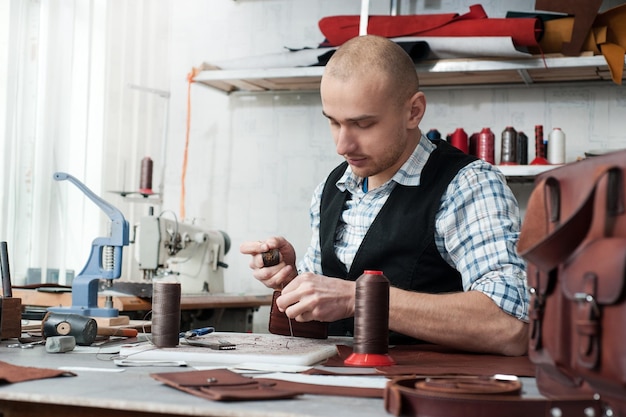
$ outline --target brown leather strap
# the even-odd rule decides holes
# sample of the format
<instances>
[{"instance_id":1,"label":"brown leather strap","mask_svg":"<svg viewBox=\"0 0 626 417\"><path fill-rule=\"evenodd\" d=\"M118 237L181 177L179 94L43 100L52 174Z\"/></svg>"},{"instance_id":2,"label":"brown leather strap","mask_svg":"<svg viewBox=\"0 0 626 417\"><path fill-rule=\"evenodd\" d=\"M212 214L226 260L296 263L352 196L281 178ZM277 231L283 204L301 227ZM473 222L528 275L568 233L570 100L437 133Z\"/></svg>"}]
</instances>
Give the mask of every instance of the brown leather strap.
<instances>
[{"instance_id":1,"label":"brown leather strap","mask_svg":"<svg viewBox=\"0 0 626 417\"><path fill-rule=\"evenodd\" d=\"M590 400L551 400L543 398L524 398L517 394L506 393L500 394L487 393L483 394L431 390L422 388L425 381L435 379L423 377L419 378L411 377L409 378L400 378L389 381L385 389L384 404L387 411L396 416L435 417L499 417L503 416L512 417L551 417L555 415L571 416L578 415L602 415L602 405L600 401ZM468 378L457 381L461 384L467 384ZM481 384L486 384L483 377ZM451 378L446 378L449 384ZM589 414L592 410L596 414ZM494 380L494 385L499 380Z\"/></svg>"}]
</instances>

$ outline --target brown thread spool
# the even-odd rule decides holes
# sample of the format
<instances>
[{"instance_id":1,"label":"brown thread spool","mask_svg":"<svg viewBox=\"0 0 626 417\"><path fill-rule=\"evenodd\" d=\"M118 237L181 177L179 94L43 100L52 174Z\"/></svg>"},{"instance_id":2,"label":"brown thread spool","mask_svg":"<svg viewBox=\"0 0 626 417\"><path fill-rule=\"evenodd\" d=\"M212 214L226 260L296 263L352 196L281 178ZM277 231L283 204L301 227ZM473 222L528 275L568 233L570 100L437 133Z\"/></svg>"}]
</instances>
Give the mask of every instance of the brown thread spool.
<instances>
[{"instance_id":1,"label":"brown thread spool","mask_svg":"<svg viewBox=\"0 0 626 417\"><path fill-rule=\"evenodd\" d=\"M347 365L358 366L386 366L395 364L394 360L388 355L388 345L389 295L389 281L381 271L366 270L356 281L354 339L353 353L343 362Z\"/></svg>"},{"instance_id":2,"label":"brown thread spool","mask_svg":"<svg viewBox=\"0 0 626 417\"><path fill-rule=\"evenodd\" d=\"M501 158L500 165L517 165L517 133L515 129L511 126L507 126L503 131L501 135Z\"/></svg>"},{"instance_id":3,"label":"brown thread spool","mask_svg":"<svg viewBox=\"0 0 626 417\"><path fill-rule=\"evenodd\" d=\"M153 166L153 162L150 157L146 157L142 159L141 164L140 183L139 188L140 192L145 193L152 193L152 188Z\"/></svg>"},{"instance_id":4,"label":"brown thread spool","mask_svg":"<svg viewBox=\"0 0 626 417\"><path fill-rule=\"evenodd\" d=\"M179 342L180 324L180 309L181 287L180 283L174 282L154 282L153 286L152 303L152 343L158 347L173 347L177 346Z\"/></svg>"}]
</instances>

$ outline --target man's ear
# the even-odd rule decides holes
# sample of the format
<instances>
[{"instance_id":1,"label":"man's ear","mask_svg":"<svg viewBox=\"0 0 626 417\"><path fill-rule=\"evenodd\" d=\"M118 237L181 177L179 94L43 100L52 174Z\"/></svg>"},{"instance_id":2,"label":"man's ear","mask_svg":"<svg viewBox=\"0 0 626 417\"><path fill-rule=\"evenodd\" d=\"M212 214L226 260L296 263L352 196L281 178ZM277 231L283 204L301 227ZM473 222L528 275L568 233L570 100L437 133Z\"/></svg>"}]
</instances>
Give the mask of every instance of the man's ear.
<instances>
[{"instance_id":1,"label":"man's ear","mask_svg":"<svg viewBox=\"0 0 626 417\"><path fill-rule=\"evenodd\" d=\"M408 128L417 128L423 117L425 112L426 106L426 102L425 95L421 92L416 92L409 100L410 107L410 111L408 123Z\"/></svg>"}]
</instances>

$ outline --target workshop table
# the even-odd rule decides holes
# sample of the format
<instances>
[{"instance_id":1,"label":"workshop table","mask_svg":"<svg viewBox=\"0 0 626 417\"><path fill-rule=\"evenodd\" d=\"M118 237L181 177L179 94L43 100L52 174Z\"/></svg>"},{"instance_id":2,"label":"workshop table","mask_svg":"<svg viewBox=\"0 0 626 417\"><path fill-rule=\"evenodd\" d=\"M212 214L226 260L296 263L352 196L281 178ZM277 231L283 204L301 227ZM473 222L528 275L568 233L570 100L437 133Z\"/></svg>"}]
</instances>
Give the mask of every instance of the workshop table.
<instances>
[{"instance_id":1,"label":"workshop table","mask_svg":"<svg viewBox=\"0 0 626 417\"><path fill-rule=\"evenodd\" d=\"M109 354L81 353L74 351L63 353L47 353L42 345L30 349L10 348L6 346L16 341L0 341L0 360L15 365L55 369L65 367L75 373L75 377L60 377L0 385L0 414L4 417L47 417L64 416L96 417L194 416L307 417L326 417L330 416L353 417L386 416L382 398L359 398L334 396L302 395L294 399L265 401L219 402L203 399L166 386L150 377L151 373L176 372L190 368L170 367L116 367Z\"/></svg>"},{"instance_id":2,"label":"workshop table","mask_svg":"<svg viewBox=\"0 0 626 417\"><path fill-rule=\"evenodd\" d=\"M9 347L16 339L0 341L0 360L13 365L52 369L62 369L73 372L77 376L64 376L0 385L0 414L4 417L62 417L82 416L99 417L193 416L264 417L326 417L330 416L353 417L390 416L384 408L384 398L359 397L304 394L291 399L256 401L222 402L204 399L167 386L149 375L155 373L190 371L197 367L205 368L211 365L222 368L232 366L225 363L214 363L186 361L188 367L142 366L118 367L113 361L120 350L111 351L109 347L81 349L81 347L67 353L47 353L44 346L40 345L29 348ZM523 391L522 396L527 398L540 397L534 378L522 377ZM336 369L317 365L322 371ZM339 351L339 346L329 340L327 341ZM252 334L255 338L262 335ZM348 368L342 368L349 373Z\"/></svg>"}]
</instances>

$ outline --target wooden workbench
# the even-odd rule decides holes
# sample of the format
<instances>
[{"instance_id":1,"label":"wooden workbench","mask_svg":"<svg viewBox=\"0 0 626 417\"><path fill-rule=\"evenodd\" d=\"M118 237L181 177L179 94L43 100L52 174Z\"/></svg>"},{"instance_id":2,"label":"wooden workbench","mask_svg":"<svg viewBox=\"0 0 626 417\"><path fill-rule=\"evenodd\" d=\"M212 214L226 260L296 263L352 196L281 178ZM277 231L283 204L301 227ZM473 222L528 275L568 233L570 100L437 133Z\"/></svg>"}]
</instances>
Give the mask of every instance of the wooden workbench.
<instances>
[{"instance_id":1,"label":"wooden workbench","mask_svg":"<svg viewBox=\"0 0 626 417\"><path fill-rule=\"evenodd\" d=\"M258 295L247 295L223 293L211 293L209 294L187 295L183 294L181 297L181 310L225 308L257 307L271 305L272 294ZM23 306L38 306L42 307L61 306L72 306L72 296L71 292L44 292L33 289L13 289L13 297L21 298ZM122 312L146 310L151 310L151 303L149 299L121 293L118 293L112 296L113 302L113 307ZM105 296L101 294L98 298L100 306L104 306Z\"/></svg>"},{"instance_id":2,"label":"wooden workbench","mask_svg":"<svg viewBox=\"0 0 626 417\"><path fill-rule=\"evenodd\" d=\"M236 331L247 332L252 331L251 315L262 306L270 306L272 298L272 294L248 295L225 293L210 293L208 294L185 294L181 295L182 330L209 326L213 326L224 331ZM72 292L57 292L39 291L35 289L20 289L14 288L13 297L22 299L22 306L45 307L72 305ZM151 309L151 299L126 294L109 292L112 296L113 308L118 309L121 314L129 316L133 319L142 320ZM103 308L106 298L104 294L100 294L98 298L98 305ZM209 313L205 320L197 318L203 314L196 314L197 310L203 313Z\"/></svg>"}]
</instances>

